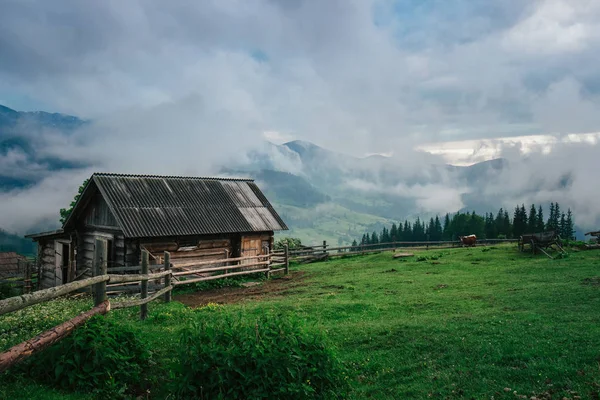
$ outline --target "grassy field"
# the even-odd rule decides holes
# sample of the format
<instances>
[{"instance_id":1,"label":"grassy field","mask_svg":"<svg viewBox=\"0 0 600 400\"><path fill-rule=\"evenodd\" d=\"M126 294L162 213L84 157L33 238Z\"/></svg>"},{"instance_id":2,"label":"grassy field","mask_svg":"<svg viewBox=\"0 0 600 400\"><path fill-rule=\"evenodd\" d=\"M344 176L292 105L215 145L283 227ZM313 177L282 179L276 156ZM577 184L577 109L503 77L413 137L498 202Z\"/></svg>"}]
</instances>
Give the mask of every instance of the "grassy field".
<instances>
[{"instance_id":1,"label":"grassy field","mask_svg":"<svg viewBox=\"0 0 600 400\"><path fill-rule=\"evenodd\" d=\"M150 318L145 322L136 321L137 310L124 310L111 313L109 318L131 327L146 337L156 350L156 358L164 365L171 363L178 332L191 318L217 318L223 310L255 315L271 310L286 310L303 316L325 332L350 370L353 399L460 399L569 398L598 399L600 391L600 251L574 252L567 258L554 260L517 253L515 246L424 251L408 259L392 259L391 253L349 258L295 267L294 279L274 280L253 288L225 289L228 295L215 291L196 296L188 294L179 298L187 303L196 304L231 299L237 302L221 306L213 305L192 309L177 302L150 305ZM0 380L0 398L58 399L85 398L65 395L26 382L5 379Z\"/></svg>"}]
</instances>

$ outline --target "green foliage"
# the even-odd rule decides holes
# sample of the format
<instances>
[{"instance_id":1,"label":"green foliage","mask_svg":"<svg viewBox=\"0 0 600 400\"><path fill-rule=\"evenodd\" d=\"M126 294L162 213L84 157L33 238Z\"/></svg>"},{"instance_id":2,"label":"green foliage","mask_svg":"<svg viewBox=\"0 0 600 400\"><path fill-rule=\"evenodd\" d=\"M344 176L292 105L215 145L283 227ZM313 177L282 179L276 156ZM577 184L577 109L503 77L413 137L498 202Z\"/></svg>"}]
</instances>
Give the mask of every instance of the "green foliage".
<instances>
[{"instance_id":1,"label":"green foliage","mask_svg":"<svg viewBox=\"0 0 600 400\"><path fill-rule=\"evenodd\" d=\"M284 245L287 244L289 249L290 250L299 249L302 245L301 240L297 238L284 237L274 242L274 250L279 251L284 249Z\"/></svg>"},{"instance_id":2,"label":"green foliage","mask_svg":"<svg viewBox=\"0 0 600 400\"><path fill-rule=\"evenodd\" d=\"M244 282L255 281L261 281L266 280L264 273L257 273L246 275L229 277L225 278L198 282L186 285L176 288L176 293L191 293L214 289L242 287Z\"/></svg>"},{"instance_id":3,"label":"green foliage","mask_svg":"<svg viewBox=\"0 0 600 400\"><path fill-rule=\"evenodd\" d=\"M459 236L463 236L473 234L482 239L496 239L517 238L525 233L541 232L545 229L554 229L563 238L572 238L574 234L574 224L573 215L570 208L567 213L558 215L560 208L558 203L550 203L550 217L547 224L544 224L542 207L536 208L533 203L528 214L524 204L516 206L514 212L512 221L507 210L500 208L497 214L487 213L483 216L478 215L473 211L469 213L457 212L451 218L449 214L445 214L443 227L439 216L431 217L428 224L418 218L412 224L406 220L398 225L392 224L390 231L385 226L380 235L376 232L363 234L360 244L381 244L396 241L427 241L457 240Z\"/></svg>"},{"instance_id":4,"label":"green foliage","mask_svg":"<svg viewBox=\"0 0 600 400\"><path fill-rule=\"evenodd\" d=\"M79 188L78 192L75 196L68 209L63 208L59 210L60 216L60 223L63 224L67 220L71 213L74 207L82 193L89 180L90 179L86 179Z\"/></svg>"},{"instance_id":5,"label":"green foliage","mask_svg":"<svg viewBox=\"0 0 600 400\"><path fill-rule=\"evenodd\" d=\"M20 366L20 370L26 373L38 382L42 382L56 387L84 392L94 392L104 398L114 398L123 396L126 392L138 389L143 380L143 370L148 366L150 359L150 353L146 348L145 344L139 340L133 332L100 316L95 316L72 334L43 352L33 356Z\"/></svg>"},{"instance_id":6,"label":"green foliage","mask_svg":"<svg viewBox=\"0 0 600 400\"><path fill-rule=\"evenodd\" d=\"M0 351L4 351L13 346L25 340L30 339L43 332L63 322L76 316L83 311L89 310L92 306L92 301L86 298L80 299L59 298L55 300L31 306L21 310L0 316Z\"/></svg>"},{"instance_id":7,"label":"green foliage","mask_svg":"<svg viewBox=\"0 0 600 400\"><path fill-rule=\"evenodd\" d=\"M224 399L244 398L249 399L272 398L298 399L315 398L336 398L342 391L344 380L343 369L321 334L308 328L304 321L289 316L263 315L253 319L227 314L214 318L204 318L190 325L182 334L179 349L179 366L173 388L179 398Z\"/></svg>"}]
</instances>

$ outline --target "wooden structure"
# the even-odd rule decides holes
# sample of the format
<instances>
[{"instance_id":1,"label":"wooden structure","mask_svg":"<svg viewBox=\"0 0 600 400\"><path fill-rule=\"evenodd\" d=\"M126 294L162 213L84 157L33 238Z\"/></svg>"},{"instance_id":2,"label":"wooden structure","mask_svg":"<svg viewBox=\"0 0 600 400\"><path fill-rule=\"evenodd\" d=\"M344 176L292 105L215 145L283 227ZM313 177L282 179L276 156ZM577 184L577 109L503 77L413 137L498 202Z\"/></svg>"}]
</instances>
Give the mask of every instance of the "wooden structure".
<instances>
[{"instance_id":1,"label":"wooden structure","mask_svg":"<svg viewBox=\"0 0 600 400\"><path fill-rule=\"evenodd\" d=\"M191 269L182 267L183 271L173 273L170 253L164 252L162 256L164 271L150 274L149 265L150 252L142 249L141 266L123 267L120 272L127 268L141 270L142 274L111 274L107 267L108 259L108 241L104 239L96 239L94 244L93 267L93 277L45 289L32 293L0 300L0 315L16 311L40 303L52 300L88 287L93 287L93 291L95 307L31 339L21 343L0 354L0 373L22 360L62 339L94 315L106 313L113 309L140 307L140 319L146 319L148 314L147 303L162 298L167 302L171 301L171 292L175 286L232 276L264 273L268 276L277 272L289 273L289 257L286 245L283 259L274 259L273 253L262 255L243 257L229 259L226 266L215 266L219 261L203 261L190 265ZM108 297L109 287L130 282L142 283L139 287L139 298L111 303ZM149 293L149 281L162 282L159 289ZM180 279L186 276L192 276L192 279Z\"/></svg>"},{"instance_id":2,"label":"wooden structure","mask_svg":"<svg viewBox=\"0 0 600 400\"><path fill-rule=\"evenodd\" d=\"M38 267L41 274L41 288L48 288L91 276L95 239L102 239L108 242L107 263L109 269L140 265L142 250L148 250L150 267L163 264L163 252L170 251L171 263L174 267L200 262L270 254L273 247L273 232L288 229L264 195L252 180L115 174L97 173L90 178L67 220L59 230L26 236L38 243Z\"/></svg>"},{"instance_id":3,"label":"wooden structure","mask_svg":"<svg viewBox=\"0 0 600 400\"><path fill-rule=\"evenodd\" d=\"M15 252L0 252L0 278L11 277L21 275L25 272L24 269L26 261L26 257Z\"/></svg>"},{"instance_id":4,"label":"wooden structure","mask_svg":"<svg viewBox=\"0 0 600 400\"><path fill-rule=\"evenodd\" d=\"M596 242L600 244L600 231L591 231L593 232L588 232L584 234L587 236L595 237L596 238Z\"/></svg>"},{"instance_id":5,"label":"wooden structure","mask_svg":"<svg viewBox=\"0 0 600 400\"><path fill-rule=\"evenodd\" d=\"M530 246L529 250L534 254L541 252L550 258L554 258L547 251L551 249L554 249L562 254L567 254L562 247L562 243L560 238L555 231L546 231L544 232L527 234L521 235L518 242L519 250L522 252L527 251L526 246Z\"/></svg>"}]
</instances>

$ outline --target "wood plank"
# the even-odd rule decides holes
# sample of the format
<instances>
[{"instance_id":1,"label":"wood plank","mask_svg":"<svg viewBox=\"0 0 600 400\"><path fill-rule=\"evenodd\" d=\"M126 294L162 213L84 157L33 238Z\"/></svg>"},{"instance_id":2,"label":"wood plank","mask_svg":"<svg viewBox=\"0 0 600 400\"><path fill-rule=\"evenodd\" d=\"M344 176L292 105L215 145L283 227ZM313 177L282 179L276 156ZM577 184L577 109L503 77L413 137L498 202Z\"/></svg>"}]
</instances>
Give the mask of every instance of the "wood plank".
<instances>
[{"instance_id":1,"label":"wood plank","mask_svg":"<svg viewBox=\"0 0 600 400\"><path fill-rule=\"evenodd\" d=\"M152 296L135 300L121 302L115 303L112 306L113 309L116 309L132 307L144 305L158 298L166 293L171 291L175 286L168 286L154 293Z\"/></svg>"},{"instance_id":2,"label":"wood plank","mask_svg":"<svg viewBox=\"0 0 600 400\"><path fill-rule=\"evenodd\" d=\"M244 264L224 266L212 268L195 269L191 269L186 271L173 273L172 276L183 276L193 274L200 274L204 273L211 272L226 270L230 270L242 268L248 268L256 266L262 266L271 264L268 261L264 262L259 262L251 264Z\"/></svg>"},{"instance_id":3,"label":"wood plank","mask_svg":"<svg viewBox=\"0 0 600 400\"><path fill-rule=\"evenodd\" d=\"M93 316L105 314L110 310L110 302L106 301L86 312L47 331L42 333L34 338L21 343L0 354L0 373L6 370L20 361L52 345L70 334L73 330L82 325Z\"/></svg>"},{"instance_id":4,"label":"wood plank","mask_svg":"<svg viewBox=\"0 0 600 400\"><path fill-rule=\"evenodd\" d=\"M27 307L36 304L50 300L83 288L102 282L106 282L111 278L108 274L73 282L28 294L23 295L2 300L0 300L0 315L1 315Z\"/></svg>"},{"instance_id":5,"label":"wood plank","mask_svg":"<svg viewBox=\"0 0 600 400\"><path fill-rule=\"evenodd\" d=\"M226 274L211 276L194 279L182 281L175 282L175 286L180 285L198 282L224 278L232 276L246 275L260 273L269 271L269 267L264 269L244 271Z\"/></svg>"}]
</instances>

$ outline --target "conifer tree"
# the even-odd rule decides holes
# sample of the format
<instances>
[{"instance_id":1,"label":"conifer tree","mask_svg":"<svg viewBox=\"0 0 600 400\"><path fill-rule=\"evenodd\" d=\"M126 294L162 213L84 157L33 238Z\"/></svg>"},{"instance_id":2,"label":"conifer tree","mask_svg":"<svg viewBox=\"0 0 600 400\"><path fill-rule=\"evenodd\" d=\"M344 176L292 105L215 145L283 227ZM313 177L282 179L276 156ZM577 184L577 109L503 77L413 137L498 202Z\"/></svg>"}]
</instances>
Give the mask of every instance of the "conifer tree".
<instances>
[{"instance_id":1,"label":"conifer tree","mask_svg":"<svg viewBox=\"0 0 600 400\"><path fill-rule=\"evenodd\" d=\"M439 217L436 215L434 222L434 233L431 240L438 241L442 241L443 231Z\"/></svg>"},{"instance_id":2,"label":"conifer tree","mask_svg":"<svg viewBox=\"0 0 600 400\"><path fill-rule=\"evenodd\" d=\"M369 244L377 245L375 244L379 244L379 238L376 232L374 230L371 235L371 243Z\"/></svg>"},{"instance_id":3,"label":"conifer tree","mask_svg":"<svg viewBox=\"0 0 600 400\"><path fill-rule=\"evenodd\" d=\"M532 204L530 208L527 227L527 233L535 233L537 228L537 210L535 204Z\"/></svg>"},{"instance_id":4,"label":"conifer tree","mask_svg":"<svg viewBox=\"0 0 600 400\"><path fill-rule=\"evenodd\" d=\"M391 228L390 231L390 241L394 242L398 240L398 229L396 223L393 223Z\"/></svg>"},{"instance_id":5,"label":"conifer tree","mask_svg":"<svg viewBox=\"0 0 600 400\"><path fill-rule=\"evenodd\" d=\"M450 218L448 213L447 212L444 218L443 233L443 235L442 236L444 240L451 240L451 236L449 232L450 226Z\"/></svg>"},{"instance_id":6,"label":"conifer tree","mask_svg":"<svg viewBox=\"0 0 600 400\"><path fill-rule=\"evenodd\" d=\"M568 208L566 220L565 233L565 238L569 240L574 240L574 234L575 236L574 227L574 223L572 213L570 209L571 208Z\"/></svg>"},{"instance_id":7,"label":"conifer tree","mask_svg":"<svg viewBox=\"0 0 600 400\"><path fill-rule=\"evenodd\" d=\"M534 232L531 233L540 232L546 231L545 230L545 226L544 222L543 209L541 205L540 205L538 209L537 218L536 228Z\"/></svg>"}]
</instances>

